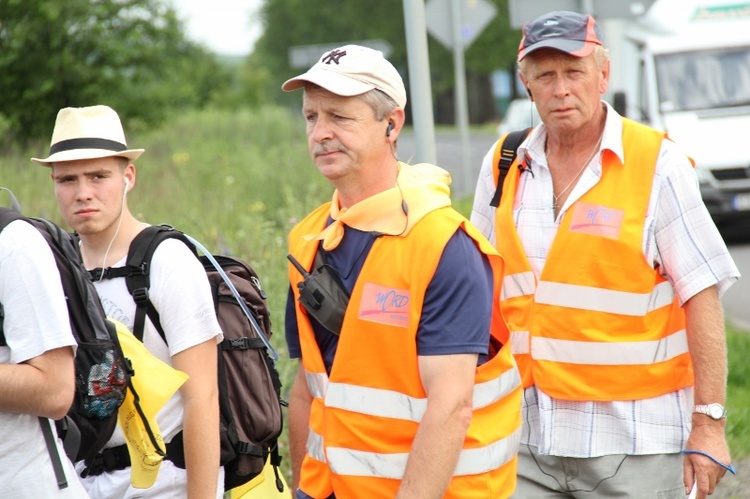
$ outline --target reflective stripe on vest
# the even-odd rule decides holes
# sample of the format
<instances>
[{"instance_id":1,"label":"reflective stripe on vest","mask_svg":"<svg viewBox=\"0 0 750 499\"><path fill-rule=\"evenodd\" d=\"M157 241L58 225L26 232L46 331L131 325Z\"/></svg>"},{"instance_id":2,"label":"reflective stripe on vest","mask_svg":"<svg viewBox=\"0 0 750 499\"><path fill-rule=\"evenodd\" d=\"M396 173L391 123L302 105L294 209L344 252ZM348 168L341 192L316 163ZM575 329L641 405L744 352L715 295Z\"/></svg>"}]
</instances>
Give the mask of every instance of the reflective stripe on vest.
<instances>
[{"instance_id":1,"label":"reflective stripe on vest","mask_svg":"<svg viewBox=\"0 0 750 499\"><path fill-rule=\"evenodd\" d=\"M396 391L350 385L339 383L329 383L325 398L325 406L373 416L420 422L427 408L427 399L412 397ZM504 372L497 378L475 385L473 391L473 410L477 410L490 405L505 397L520 385L520 376L516 368Z\"/></svg>"},{"instance_id":2,"label":"reflective stripe on vest","mask_svg":"<svg viewBox=\"0 0 750 499\"><path fill-rule=\"evenodd\" d=\"M342 448L328 448L327 452L330 462L330 466L333 472L340 475L403 479L409 453L392 453L388 454L353 450ZM475 475L488 472L499 468L513 459L516 455L521 436L521 428L505 438L480 448L466 449L461 451L453 476Z\"/></svg>"},{"instance_id":3,"label":"reflective stripe on vest","mask_svg":"<svg viewBox=\"0 0 750 499\"><path fill-rule=\"evenodd\" d=\"M501 300L505 300L526 295L533 295L536 290L536 280L533 271L527 271L505 276L503 280L503 284L501 294Z\"/></svg>"},{"instance_id":4,"label":"reflective stripe on vest","mask_svg":"<svg viewBox=\"0 0 750 499\"><path fill-rule=\"evenodd\" d=\"M651 341L617 342L602 343L573 341L536 337L532 339L531 347L532 357L536 360L552 361L583 365L644 365L667 361L688 352L688 344L685 330L681 330L662 339Z\"/></svg>"},{"instance_id":5,"label":"reflective stripe on vest","mask_svg":"<svg viewBox=\"0 0 750 499\"><path fill-rule=\"evenodd\" d=\"M306 449L307 453L311 458L321 462L326 462L325 452L323 446L323 437L311 429L309 429L308 434L306 445Z\"/></svg>"},{"instance_id":6,"label":"reflective stripe on vest","mask_svg":"<svg viewBox=\"0 0 750 499\"><path fill-rule=\"evenodd\" d=\"M420 422L427 407L427 400L411 397L392 391L327 382L325 374L306 373L308 385L320 395L327 385L325 396L326 406L376 416ZM326 453L330 459L330 467L335 473L356 476L372 476L402 479L409 453L385 453L367 452L342 448L325 448L322 436L309 429L306 449L310 458L326 463ZM454 476L479 474L497 469L515 457L520 439L520 428L509 436L483 447L463 450L460 455ZM515 368L502 373L500 377L475 385L473 397L473 409L477 410L497 402L518 388L521 382L519 373Z\"/></svg>"},{"instance_id":7,"label":"reflective stripe on vest","mask_svg":"<svg viewBox=\"0 0 750 499\"><path fill-rule=\"evenodd\" d=\"M325 395L327 387L329 382L328 377L325 373L314 373L306 372L306 379L308 388L311 394L315 398L322 399Z\"/></svg>"},{"instance_id":8,"label":"reflective stripe on vest","mask_svg":"<svg viewBox=\"0 0 750 499\"><path fill-rule=\"evenodd\" d=\"M662 282L655 286L651 292L642 294L569 284L540 281L536 294L535 300L537 303L600 312L631 316L644 316L653 311L672 304L675 295L671 283L667 281Z\"/></svg>"},{"instance_id":9,"label":"reflective stripe on vest","mask_svg":"<svg viewBox=\"0 0 750 499\"><path fill-rule=\"evenodd\" d=\"M511 350L514 355L526 354L530 353L530 331L511 331Z\"/></svg>"}]
</instances>

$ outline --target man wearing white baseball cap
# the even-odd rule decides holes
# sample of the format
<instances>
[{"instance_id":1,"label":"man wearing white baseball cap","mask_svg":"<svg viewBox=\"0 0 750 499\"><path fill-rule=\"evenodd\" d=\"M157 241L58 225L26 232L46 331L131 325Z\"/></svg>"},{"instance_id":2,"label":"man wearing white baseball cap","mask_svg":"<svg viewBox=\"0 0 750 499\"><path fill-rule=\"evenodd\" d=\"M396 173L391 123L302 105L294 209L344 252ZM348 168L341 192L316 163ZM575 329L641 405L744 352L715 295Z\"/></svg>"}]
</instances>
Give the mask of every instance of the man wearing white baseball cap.
<instances>
[{"instance_id":1,"label":"man wearing white baseball cap","mask_svg":"<svg viewBox=\"0 0 750 499\"><path fill-rule=\"evenodd\" d=\"M373 89L379 90L391 98L401 109L405 108L407 102L406 91L401 76L393 65L383 57L382 52L366 47L354 45L348 45L328 52L313 66L305 73L287 81L282 86L283 90L288 91L302 88L308 83L316 84L339 96L354 96L361 95Z\"/></svg>"},{"instance_id":2,"label":"man wearing white baseball cap","mask_svg":"<svg viewBox=\"0 0 750 499\"><path fill-rule=\"evenodd\" d=\"M79 472L88 465L87 476L80 478L91 497L144 498L192 497L219 498L223 496L223 470L220 466L219 435L219 416L216 342L223 338L214 309L212 293L205 271L186 245L176 240L166 240L153 253L150 271L149 300L157 307L166 342L149 319L145 321L142 340L147 349L165 363L188 374L189 378L157 413L156 420L166 443L167 459L161 463L155 483L147 489L134 488L131 482L131 463L123 432L119 425L102 452L89 463L77 463ZM98 105L89 107L61 109L57 115L48 158L32 160L50 169L58 204L63 218L80 236L83 262L90 271L124 267L130 243L146 226L130 212L126 195L136 184L136 168L133 163L145 150L128 148L118 114L110 107ZM106 313L134 330L136 305L124 278L94 280Z\"/></svg>"},{"instance_id":3,"label":"man wearing white baseball cap","mask_svg":"<svg viewBox=\"0 0 750 499\"><path fill-rule=\"evenodd\" d=\"M310 154L317 169L336 187L331 201L312 212L290 232L290 288L286 317L286 336L291 357L301 359L290 397L289 428L294 488L298 499L425 497L476 498L508 497L514 490L520 421L520 378L506 343L507 331L497 309L502 261L470 223L450 207L448 172L428 164L410 165L397 160L395 143L404 126L405 87L397 70L376 50L349 44L326 53L308 72L284 82L283 90L304 89L303 108ZM326 282L339 293L323 293Z\"/></svg>"}]
</instances>

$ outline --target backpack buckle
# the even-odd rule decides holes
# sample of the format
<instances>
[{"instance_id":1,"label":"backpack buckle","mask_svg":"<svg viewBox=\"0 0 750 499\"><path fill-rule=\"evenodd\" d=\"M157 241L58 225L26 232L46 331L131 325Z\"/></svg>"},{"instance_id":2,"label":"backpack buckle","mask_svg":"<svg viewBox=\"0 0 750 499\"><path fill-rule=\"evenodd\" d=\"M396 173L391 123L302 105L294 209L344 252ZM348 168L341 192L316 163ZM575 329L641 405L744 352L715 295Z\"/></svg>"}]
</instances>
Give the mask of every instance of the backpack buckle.
<instances>
[{"instance_id":1,"label":"backpack buckle","mask_svg":"<svg viewBox=\"0 0 750 499\"><path fill-rule=\"evenodd\" d=\"M243 338L234 339L230 340L230 349L234 350L239 349L245 350L250 348L250 342L248 337L241 337Z\"/></svg>"},{"instance_id":2,"label":"backpack buckle","mask_svg":"<svg viewBox=\"0 0 750 499\"><path fill-rule=\"evenodd\" d=\"M138 288L134 290L132 294L134 301L137 305L143 305L149 302L149 297L148 288L142 287L143 288Z\"/></svg>"}]
</instances>

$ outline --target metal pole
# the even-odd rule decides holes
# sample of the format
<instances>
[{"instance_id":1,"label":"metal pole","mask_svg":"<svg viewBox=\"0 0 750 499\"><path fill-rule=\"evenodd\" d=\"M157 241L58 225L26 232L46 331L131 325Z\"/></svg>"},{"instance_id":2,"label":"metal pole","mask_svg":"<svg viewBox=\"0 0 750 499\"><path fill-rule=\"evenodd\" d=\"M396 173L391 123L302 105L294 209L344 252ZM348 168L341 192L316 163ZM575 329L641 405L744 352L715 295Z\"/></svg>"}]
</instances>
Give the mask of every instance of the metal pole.
<instances>
[{"instance_id":1,"label":"metal pole","mask_svg":"<svg viewBox=\"0 0 750 499\"><path fill-rule=\"evenodd\" d=\"M461 31L462 25L460 0L451 0L451 16L452 20L455 86L455 103L456 121L459 131L461 140L463 181L462 189L455 190L466 193L471 192L471 187L473 180L471 173L470 156L469 129L465 67L464 60L464 46Z\"/></svg>"},{"instance_id":2,"label":"metal pole","mask_svg":"<svg viewBox=\"0 0 750 499\"><path fill-rule=\"evenodd\" d=\"M423 0L403 0L410 89L410 98L414 125L415 147L415 163L422 162L436 164L436 158L435 137L429 62L427 43L427 34Z\"/></svg>"}]
</instances>

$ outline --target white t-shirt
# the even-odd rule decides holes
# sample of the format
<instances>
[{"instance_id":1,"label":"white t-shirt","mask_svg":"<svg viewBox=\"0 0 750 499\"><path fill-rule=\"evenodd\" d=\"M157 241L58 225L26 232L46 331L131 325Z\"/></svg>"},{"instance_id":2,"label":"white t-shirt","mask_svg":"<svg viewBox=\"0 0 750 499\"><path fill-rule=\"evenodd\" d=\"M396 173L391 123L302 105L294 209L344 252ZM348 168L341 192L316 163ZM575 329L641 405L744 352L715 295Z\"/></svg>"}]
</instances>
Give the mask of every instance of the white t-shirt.
<instances>
[{"instance_id":1,"label":"white t-shirt","mask_svg":"<svg viewBox=\"0 0 750 499\"><path fill-rule=\"evenodd\" d=\"M39 232L27 222L14 221L0 232L0 298L5 314L3 329L8 346L0 346L0 364L18 364L57 348L76 345L70 329L69 319L61 283L52 252ZM26 414L0 413L0 497L25 498L88 498L57 438L58 451L68 483L68 488L59 489L37 416Z\"/></svg>"},{"instance_id":2,"label":"white t-shirt","mask_svg":"<svg viewBox=\"0 0 750 499\"><path fill-rule=\"evenodd\" d=\"M145 322L143 342L149 351L167 364L172 365L171 356L213 338L218 342L224 338L215 314L212 295L207 276L201 264L182 241L169 239L162 242L154 253L150 270L149 298L158 312L161 324L167 338L168 347L147 317ZM92 497L140 497L186 497L186 472L165 460L161 465L156 484L146 490L129 488L130 470L122 470L82 479ZM107 316L120 321L132 331L134 324L136 306L123 278L101 280L94 283ZM183 404L179 390L157 414L157 422L166 443L183 429ZM119 425L106 447L114 447L126 443ZM124 258L112 267L125 266ZM220 484L223 491L223 476L220 476Z\"/></svg>"}]
</instances>

